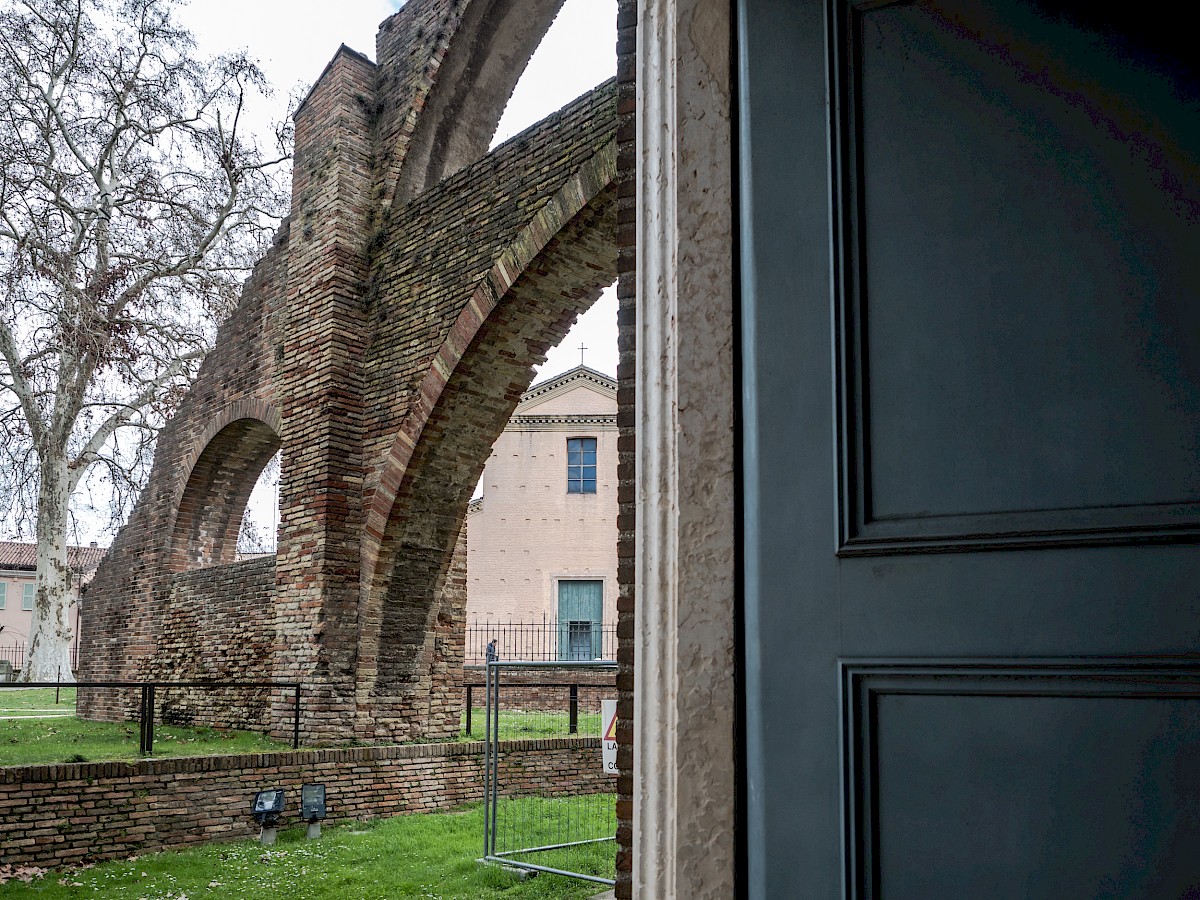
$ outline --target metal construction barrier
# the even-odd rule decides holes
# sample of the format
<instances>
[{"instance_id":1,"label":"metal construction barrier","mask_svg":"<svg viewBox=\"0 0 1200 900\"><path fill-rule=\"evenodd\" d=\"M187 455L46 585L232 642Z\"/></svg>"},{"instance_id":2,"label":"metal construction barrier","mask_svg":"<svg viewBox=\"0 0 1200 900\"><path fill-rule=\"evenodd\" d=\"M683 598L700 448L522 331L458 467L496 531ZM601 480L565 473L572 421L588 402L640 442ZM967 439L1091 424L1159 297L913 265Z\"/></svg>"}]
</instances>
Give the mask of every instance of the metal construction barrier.
<instances>
[{"instance_id":1,"label":"metal construction barrier","mask_svg":"<svg viewBox=\"0 0 1200 900\"><path fill-rule=\"evenodd\" d=\"M605 874L614 871L616 847L615 766L602 753L606 713L611 717L615 702L614 687L574 682L563 675L617 669L613 661L493 661L486 665L484 824L484 861L525 870L557 874L608 885L615 881ZM598 783L603 784L606 775L613 776L612 790L601 792L573 791L541 774L527 772L520 765L506 766L506 741L561 738L579 741L586 759L593 754ZM558 681L530 679L530 671L553 669Z\"/></svg>"}]
</instances>

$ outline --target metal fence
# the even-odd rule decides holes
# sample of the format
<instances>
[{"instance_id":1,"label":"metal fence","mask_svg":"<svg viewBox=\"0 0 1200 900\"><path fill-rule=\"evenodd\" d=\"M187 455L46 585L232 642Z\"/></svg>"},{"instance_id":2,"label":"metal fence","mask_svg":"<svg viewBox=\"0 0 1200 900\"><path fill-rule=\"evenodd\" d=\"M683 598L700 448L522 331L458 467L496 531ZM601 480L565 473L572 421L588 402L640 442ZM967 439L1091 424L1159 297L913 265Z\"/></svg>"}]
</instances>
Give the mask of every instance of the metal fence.
<instances>
[{"instance_id":1,"label":"metal fence","mask_svg":"<svg viewBox=\"0 0 1200 900\"><path fill-rule=\"evenodd\" d=\"M476 620L467 624L465 631L465 665L483 665L487 658L487 645L495 638L500 658L505 660L558 661L614 660L616 656L616 626L590 622L560 622L556 620L545 620L538 622L497 622Z\"/></svg>"},{"instance_id":2,"label":"metal fence","mask_svg":"<svg viewBox=\"0 0 1200 900\"><path fill-rule=\"evenodd\" d=\"M577 738L588 753L594 753L598 786L606 783L602 751L602 700L616 700L613 686L537 681L529 676L540 668L557 677L566 669L582 673L617 669L613 662L502 661L490 663L486 666L484 856L485 861L522 869L552 873L608 885L614 884L616 817L615 779L606 792L583 792L570 789L540 773L529 773L519 764L506 766L506 740L518 739Z\"/></svg>"},{"instance_id":3,"label":"metal fence","mask_svg":"<svg viewBox=\"0 0 1200 900\"><path fill-rule=\"evenodd\" d=\"M139 722L139 754L144 757L152 756L154 743L156 690L162 687L164 694L171 689L211 690L279 689L293 693L293 715L292 740L293 748L299 748L302 685L294 682L262 681L236 681L216 682L212 681L146 682L125 681L97 682L16 682L0 684L0 690L18 690L36 688L56 688L56 703L58 703L57 692L63 689L140 689Z\"/></svg>"},{"instance_id":4,"label":"metal fence","mask_svg":"<svg viewBox=\"0 0 1200 900\"><path fill-rule=\"evenodd\" d=\"M15 671L23 670L27 649L25 643L8 646L0 646L0 661L7 661ZM71 645L71 662L72 670L76 670L78 666L79 645L77 641Z\"/></svg>"}]
</instances>

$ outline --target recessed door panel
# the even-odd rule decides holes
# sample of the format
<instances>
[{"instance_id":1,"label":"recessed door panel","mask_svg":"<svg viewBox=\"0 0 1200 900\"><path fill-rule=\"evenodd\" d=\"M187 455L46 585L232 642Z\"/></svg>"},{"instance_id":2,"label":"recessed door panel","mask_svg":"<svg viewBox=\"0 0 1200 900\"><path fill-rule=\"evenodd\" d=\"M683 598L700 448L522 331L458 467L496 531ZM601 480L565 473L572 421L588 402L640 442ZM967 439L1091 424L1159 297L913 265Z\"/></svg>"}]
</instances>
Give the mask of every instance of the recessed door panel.
<instances>
[{"instance_id":1,"label":"recessed door panel","mask_svg":"<svg viewBox=\"0 0 1200 900\"><path fill-rule=\"evenodd\" d=\"M915 897L1004 896L1055 900L1062 897L1182 897L1200 889L1200 863L1188 849L1200 840L1200 688L1197 667L1153 668L1133 661L1050 665L1037 662L963 665L934 661L922 664L845 664L847 771L854 773L854 803L847 821L847 838L855 863L847 878L855 897Z\"/></svg>"},{"instance_id":2,"label":"recessed door panel","mask_svg":"<svg viewBox=\"0 0 1200 900\"><path fill-rule=\"evenodd\" d=\"M837 166L833 205L842 229L835 247L841 276L835 298L844 384L844 542L851 553L915 545L1043 541L1080 542L1194 534L1200 523L1200 395L1200 268L1194 264L1200 226L1200 173L1187 163L1200 155L1200 105L1180 92L1176 73L1136 58L1150 50L1130 38L1102 40L1059 6L1029 3L989 4L972 0L880 5L838 1L830 5L830 53L837 86L833 140Z\"/></svg>"}]
</instances>

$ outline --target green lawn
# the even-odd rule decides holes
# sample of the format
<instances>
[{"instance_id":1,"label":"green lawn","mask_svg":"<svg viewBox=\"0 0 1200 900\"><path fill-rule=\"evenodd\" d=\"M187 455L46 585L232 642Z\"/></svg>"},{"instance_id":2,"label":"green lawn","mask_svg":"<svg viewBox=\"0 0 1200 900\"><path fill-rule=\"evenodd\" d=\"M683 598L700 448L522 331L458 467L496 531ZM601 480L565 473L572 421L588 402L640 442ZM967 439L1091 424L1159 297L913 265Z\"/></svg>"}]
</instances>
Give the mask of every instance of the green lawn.
<instances>
[{"instance_id":1,"label":"green lawn","mask_svg":"<svg viewBox=\"0 0 1200 900\"><path fill-rule=\"evenodd\" d=\"M33 710L73 714L75 709L76 688L63 687L59 693L59 703L55 703L55 688L6 688L0 689L0 715L8 715L12 713Z\"/></svg>"},{"instance_id":2,"label":"green lawn","mask_svg":"<svg viewBox=\"0 0 1200 900\"><path fill-rule=\"evenodd\" d=\"M411 897L433 900L485 900L489 898L581 900L604 890L603 885L545 874L524 881L504 870L476 863L482 847L482 808L474 807L461 812L407 816L341 828L326 827L320 841L306 841L302 827L281 832L276 847L264 848L254 841L212 845L193 850L161 853L101 864L81 871L47 874L28 884L12 881L0 886L0 897L7 898L104 898L108 900L220 900L243 898L258 900L384 900ZM590 866L592 874L613 878L615 845L610 842L594 845L590 861L580 853L572 860Z\"/></svg>"},{"instance_id":3,"label":"green lawn","mask_svg":"<svg viewBox=\"0 0 1200 900\"><path fill-rule=\"evenodd\" d=\"M54 703L54 689L6 689L0 690L0 765L27 765L139 759L139 726L137 722L107 723L80 720L74 716L75 690L62 689L59 704ZM240 754L290 749L290 742L277 741L256 733L155 724L154 757Z\"/></svg>"},{"instance_id":4,"label":"green lawn","mask_svg":"<svg viewBox=\"0 0 1200 900\"><path fill-rule=\"evenodd\" d=\"M499 718L500 740L538 739L552 737L571 737L569 730L569 717L566 712L516 711L502 711ZM463 719L460 734L460 740L483 740L485 736L485 711L483 707L474 707L472 715L472 734L467 738L465 715ZM600 737L600 715L581 712L577 715L578 736Z\"/></svg>"}]
</instances>

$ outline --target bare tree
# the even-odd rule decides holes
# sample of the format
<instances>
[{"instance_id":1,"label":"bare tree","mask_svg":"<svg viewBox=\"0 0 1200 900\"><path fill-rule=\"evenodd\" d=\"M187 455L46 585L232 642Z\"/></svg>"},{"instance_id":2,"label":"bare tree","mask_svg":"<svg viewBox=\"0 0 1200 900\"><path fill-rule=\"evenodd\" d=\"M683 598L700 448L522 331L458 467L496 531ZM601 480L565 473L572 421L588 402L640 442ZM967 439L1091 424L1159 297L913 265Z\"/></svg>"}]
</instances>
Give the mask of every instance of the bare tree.
<instances>
[{"instance_id":1,"label":"bare tree","mask_svg":"<svg viewBox=\"0 0 1200 900\"><path fill-rule=\"evenodd\" d=\"M279 483L282 461L282 451L278 451L267 463L260 473L242 517L236 551L242 555L274 554L277 550L278 510ZM263 508L255 509L255 500L260 501Z\"/></svg>"},{"instance_id":2,"label":"bare tree","mask_svg":"<svg viewBox=\"0 0 1200 900\"><path fill-rule=\"evenodd\" d=\"M0 290L0 515L34 528L38 545L36 601L24 679L45 681L69 672L71 582L66 549L72 497L86 477L101 470L116 493L113 508L122 513L145 475L154 436L199 366L221 318L233 307L249 263L259 254L284 207L285 134L276 153L264 154L247 134L242 111L248 92L267 90L262 75L245 54L198 60L192 36L174 22L175 0L0 0Z\"/></svg>"}]
</instances>

